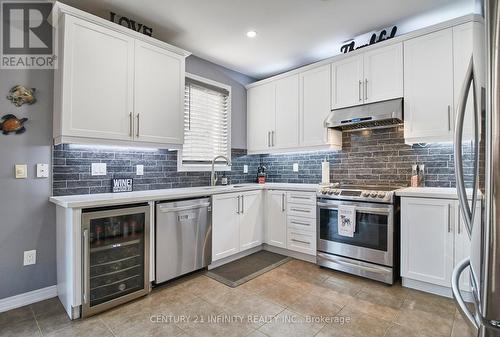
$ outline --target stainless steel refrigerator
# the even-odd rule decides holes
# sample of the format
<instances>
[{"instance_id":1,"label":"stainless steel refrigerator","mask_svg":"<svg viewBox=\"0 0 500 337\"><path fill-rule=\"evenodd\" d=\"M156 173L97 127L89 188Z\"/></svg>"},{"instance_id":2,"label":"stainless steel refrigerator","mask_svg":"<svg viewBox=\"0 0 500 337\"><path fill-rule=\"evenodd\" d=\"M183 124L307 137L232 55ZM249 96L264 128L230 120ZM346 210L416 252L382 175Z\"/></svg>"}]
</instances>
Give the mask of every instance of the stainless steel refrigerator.
<instances>
[{"instance_id":1,"label":"stainless steel refrigerator","mask_svg":"<svg viewBox=\"0 0 500 337\"><path fill-rule=\"evenodd\" d=\"M461 211L471 239L471 257L462 261L455 267L452 277L452 288L454 297L461 312L475 334L481 337L500 337L500 331L500 136L500 96L499 51L500 17L499 0L486 0L484 4L485 24L485 54L484 58L485 66L484 74L479 74L474 58L481 58L481 55L474 55L471 59L461 93L457 114L457 120L455 134L455 173L457 181L457 190ZM473 198L471 203L467 201L462 152L462 128L467 104L474 104L475 136L473 143ZM469 304L465 302L459 290L459 279L462 273L470 268L470 275L473 301ZM481 223L474 223L475 204L482 200ZM484 84L479 78L484 75ZM472 94L473 99L468 98Z\"/></svg>"}]
</instances>

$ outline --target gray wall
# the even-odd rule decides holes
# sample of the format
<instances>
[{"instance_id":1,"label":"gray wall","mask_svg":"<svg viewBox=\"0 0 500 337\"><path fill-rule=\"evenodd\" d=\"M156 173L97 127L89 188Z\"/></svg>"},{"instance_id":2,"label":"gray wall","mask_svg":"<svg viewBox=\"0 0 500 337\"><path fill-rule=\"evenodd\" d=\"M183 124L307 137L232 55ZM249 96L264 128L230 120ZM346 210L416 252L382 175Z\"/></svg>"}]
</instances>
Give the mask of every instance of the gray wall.
<instances>
[{"instance_id":1,"label":"gray wall","mask_svg":"<svg viewBox=\"0 0 500 337\"><path fill-rule=\"evenodd\" d=\"M247 133L246 126L246 90L244 85L257 81L247 76L220 66L200 58L193 55L186 59L186 71L209 79L232 86L231 125L231 144L232 148L241 149L246 149L246 137Z\"/></svg>"},{"instance_id":2,"label":"gray wall","mask_svg":"<svg viewBox=\"0 0 500 337\"><path fill-rule=\"evenodd\" d=\"M52 71L40 70L0 70L0 115L12 113L20 117L25 117L29 119L26 125L27 130L24 134L4 136L0 133L0 284L0 298L7 297L56 284L55 241L55 208L47 201L51 191L51 179L35 179L35 163L51 163L52 123L52 104L53 86ZM37 103L30 106L25 105L19 108L10 103L5 97L11 87L18 84L36 88ZM14 165L16 164L28 164L28 179L18 181L14 177ZM37 265L23 266L23 251L37 249Z\"/></svg>"}]
</instances>

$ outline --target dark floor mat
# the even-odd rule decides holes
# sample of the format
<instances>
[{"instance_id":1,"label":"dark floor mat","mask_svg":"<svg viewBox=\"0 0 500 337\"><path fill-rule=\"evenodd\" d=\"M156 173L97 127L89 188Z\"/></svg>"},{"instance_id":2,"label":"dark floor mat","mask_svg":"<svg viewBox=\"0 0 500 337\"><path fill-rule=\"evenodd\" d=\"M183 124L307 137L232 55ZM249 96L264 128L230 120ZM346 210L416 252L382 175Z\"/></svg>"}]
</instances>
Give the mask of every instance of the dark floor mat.
<instances>
[{"instance_id":1,"label":"dark floor mat","mask_svg":"<svg viewBox=\"0 0 500 337\"><path fill-rule=\"evenodd\" d=\"M290 258L286 256L263 250L247 256L211 270L206 273L206 275L230 287L236 287L268 271L273 269L290 260Z\"/></svg>"}]
</instances>

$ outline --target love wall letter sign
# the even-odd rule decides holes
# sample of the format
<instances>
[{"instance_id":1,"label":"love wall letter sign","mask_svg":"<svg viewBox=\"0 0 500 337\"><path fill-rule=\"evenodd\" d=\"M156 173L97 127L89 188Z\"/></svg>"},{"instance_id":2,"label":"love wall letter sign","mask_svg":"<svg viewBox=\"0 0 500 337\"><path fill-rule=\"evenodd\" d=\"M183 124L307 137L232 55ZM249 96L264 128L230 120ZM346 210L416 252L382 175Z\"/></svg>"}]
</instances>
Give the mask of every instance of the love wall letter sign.
<instances>
[{"instance_id":1,"label":"love wall letter sign","mask_svg":"<svg viewBox=\"0 0 500 337\"><path fill-rule=\"evenodd\" d=\"M133 30L144 34L148 36L152 36L153 29L141 23L139 23L132 19L128 18L124 16L117 15L116 13L112 12L110 12L110 21L111 21L118 24Z\"/></svg>"}]
</instances>

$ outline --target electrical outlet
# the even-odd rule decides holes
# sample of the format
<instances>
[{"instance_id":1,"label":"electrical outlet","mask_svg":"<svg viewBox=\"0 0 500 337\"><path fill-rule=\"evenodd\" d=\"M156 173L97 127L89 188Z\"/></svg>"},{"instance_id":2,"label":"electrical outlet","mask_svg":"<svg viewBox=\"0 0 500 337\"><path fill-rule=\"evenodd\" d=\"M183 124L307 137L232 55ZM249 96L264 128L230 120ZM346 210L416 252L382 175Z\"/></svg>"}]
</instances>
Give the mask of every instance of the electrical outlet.
<instances>
[{"instance_id":1,"label":"electrical outlet","mask_svg":"<svg viewBox=\"0 0 500 337\"><path fill-rule=\"evenodd\" d=\"M243 173L247 174L248 172L248 165L244 165L243 168Z\"/></svg>"},{"instance_id":2,"label":"electrical outlet","mask_svg":"<svg viewBox=\"0 0 500 337\"><path fill-rule=\"evenodd\" d=\"M106 163L92 163L91 166L91 172L92 176L103 176L107 174L107 168Z\"/></svg>"},{"instance_id":3,"label":"electrical outlet","mask_svg":"<svg viewBox=\"0 0 500 337\"><path fill-rule=\"evenodd\" d=\"M23 264L24 266L36 264L36 250L31 250L29 251L24 251L24 260Z\"/></svg>"},{"instance_id":4,"label":"electrical outlet","mask_svg":"<svg viewBox=\"0 0 500 337\"><path fill-rule=\"evenodd\" d=\"M18 179L26 179L27 177L27 165L25 164L16 164L15 167L15 178Z\"/></svg>"},{"instance_id":5,"label":"electrical outlet","mask_svg":"<svg viewBox=\"0 0 500 337\"><path fill-rule=\"evenodd\" d=\"M39 178L48 178L49 176L49 168L48 164L37 164L36 167L36 177Z\"/></svg>"},{"instance_id":6,"label":"electrical outlet","mask_svg":"<svg viewBox=\"0 0 500 337\"><path fill-rule=\"evenodd\" d=\"M293 166L293 172L298 172L299 171L299 167L298 163L294 163Z\"/></svg>"},{"instance_id":7,"label":"electrical outlet","mask_svg":"<svg viewBox=\"0 0 500 337\"><path fill-rule=\"evenodd\" d=\"M136 168L136 175L140 176L144 175L144 165L137 165Z\"/></svg>"}]
</instances>

